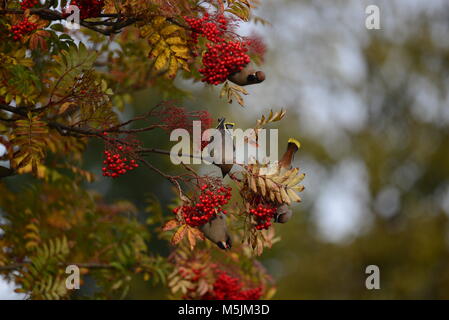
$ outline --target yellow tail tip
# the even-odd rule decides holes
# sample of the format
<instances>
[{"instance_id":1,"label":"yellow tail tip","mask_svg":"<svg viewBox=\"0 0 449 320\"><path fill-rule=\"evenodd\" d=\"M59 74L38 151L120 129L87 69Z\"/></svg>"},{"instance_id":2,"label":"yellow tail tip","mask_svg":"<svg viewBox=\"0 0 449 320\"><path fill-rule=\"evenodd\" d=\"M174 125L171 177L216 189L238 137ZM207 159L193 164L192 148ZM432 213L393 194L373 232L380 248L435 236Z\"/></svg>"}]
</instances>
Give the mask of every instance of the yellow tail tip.
<instances>
[{"instance_id":1,"label":"yellow tail tip","mask_svg":"<svg viewBox=\"0 0 449 320\"><path fill-rule=\"evenodd\" d=\"M229 125L233 127L235 126L235 123L231 122L225 122L224 124L225 126Z\"/></svg>"},{"instance_id":2,"label":"yellow tail tip","mask_svg":"<svg viewBox=\"0 0 449 320\"><path fill-rule=\"evenodd\" d=\"M301 145L299 141L293 138L289 138L288 142L289 144L292 143L296 145L298 149L299 149Z\"/></svg>"}]
</instances>

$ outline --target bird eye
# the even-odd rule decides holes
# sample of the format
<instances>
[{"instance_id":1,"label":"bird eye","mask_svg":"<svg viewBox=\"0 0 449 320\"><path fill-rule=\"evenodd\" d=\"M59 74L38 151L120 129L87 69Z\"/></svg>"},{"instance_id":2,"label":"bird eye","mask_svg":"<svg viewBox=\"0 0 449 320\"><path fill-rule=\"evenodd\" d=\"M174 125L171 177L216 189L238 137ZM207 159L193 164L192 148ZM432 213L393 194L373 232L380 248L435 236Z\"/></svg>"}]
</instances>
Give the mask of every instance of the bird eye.
<instances>
[{"instance_id":1,"label":"bird eye","mask_svg":"<svg viewBox=\"0 0 449 320\"><path fill-rule=\"evenodd\" d=\"M258 80L255 74L250 74L249 76L248 74L247 81L250 82L254 82Z\"/></svg>"}]
</instances>

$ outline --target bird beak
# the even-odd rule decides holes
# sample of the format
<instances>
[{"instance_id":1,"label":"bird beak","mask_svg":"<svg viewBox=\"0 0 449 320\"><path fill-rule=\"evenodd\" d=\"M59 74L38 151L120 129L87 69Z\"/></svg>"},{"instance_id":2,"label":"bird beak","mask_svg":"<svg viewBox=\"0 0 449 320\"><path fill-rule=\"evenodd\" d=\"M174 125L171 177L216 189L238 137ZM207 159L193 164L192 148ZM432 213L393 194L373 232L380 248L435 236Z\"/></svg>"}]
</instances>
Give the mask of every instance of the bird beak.
<instances>
[{"instance_id":1,"label":"bird beak","mask_svg":"<svg viewBox=\"0 0 449 320\"><path fill-rule=\"evenodd\" d=\"M257 71L255 75L257 79L259 82L263 82L264 81L266 77L265 78L265 73L261 71Z\"/></svg>"},{"instance_id":2,"label":"bird beak","mask_svg":"<svg viewBox=\"0 0 449 320\"><path fill-rule=\"evenodd\" d=\"M221 241L217 243L217 246L222 249L224 250L228 250L232 248L231 247L228 243L224 241Z\"/></svg>"},{"instance_id":3,"label":"bird beak","mask_svg":"<svg viewBox=\"0 0 449 320\"><path fill-rule=\"evenodd\" d=\"M221 249L225 250L229 248L228 247L225 241L219 241L218 243L217 241L217 246Z\"/></svg>"}]
</instances>

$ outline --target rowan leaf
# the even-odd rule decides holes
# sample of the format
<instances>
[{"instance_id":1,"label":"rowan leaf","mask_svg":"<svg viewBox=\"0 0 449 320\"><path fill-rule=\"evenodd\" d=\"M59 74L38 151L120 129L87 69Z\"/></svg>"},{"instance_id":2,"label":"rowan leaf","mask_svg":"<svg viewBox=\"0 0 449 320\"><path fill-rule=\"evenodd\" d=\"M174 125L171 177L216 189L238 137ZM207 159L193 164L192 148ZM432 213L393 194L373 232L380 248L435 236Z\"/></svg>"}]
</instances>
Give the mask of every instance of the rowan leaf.
<instances>
[{"instance_id":1,"label":"rowan leaf","mask_svg":"<svg viewBox=\"0 0 449 320\"><path fill-rule=\"evenodd\" d=\"M179 243L184 237L186 233L187 229L187 225L185 224L180 226L173 236L171 240L172 245L175 245Z\"/></svg>"},{"instance_id":2,"label":"rowan leaf","mask_svg":"<svg viewBox=\"0 0 449 320\"><path fill-rule=\"evenodd\" d=\"M175 228L179 225L179 223L176 219L172 219L168 221L167 221L162 228L163 231L167 231L171 230Z\"/></svg>"}]
</instances>

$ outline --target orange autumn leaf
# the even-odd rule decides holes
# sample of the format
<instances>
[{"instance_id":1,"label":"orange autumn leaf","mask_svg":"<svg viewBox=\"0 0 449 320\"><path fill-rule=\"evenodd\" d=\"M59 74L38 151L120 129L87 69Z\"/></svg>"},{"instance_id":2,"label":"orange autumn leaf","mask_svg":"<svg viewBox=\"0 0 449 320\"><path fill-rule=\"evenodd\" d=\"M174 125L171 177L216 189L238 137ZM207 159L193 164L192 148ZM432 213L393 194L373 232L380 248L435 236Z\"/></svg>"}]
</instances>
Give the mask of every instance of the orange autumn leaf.
<instances>
[{"instance_id":1,"label":"orange autumn leaf","mask_svg":"<svg viewBox=\"0 0 449 320\"><path fill-rule=\"evenodd\" d=\"M187 236L190 245L190 249L193 250L196 244L196 237L193 231L191 230L194 228L188 227Z\"/></svg>"},{"instance_id":2,"label":"orange autumn leaf","mask_svg":"<svg viewBox=\"0 0 449 320\"><path fill-rule=\"evenodd\" d=\"M202 240L206 239L204 237L204 235L199 229L192 227L188 226L187 235L189 242L191 250L193 250L196 244L196 239Z\"/></svg>"},{"instance_id":3,"label":"orange autumn leaf","mask_svg":"<svg viewBox=\"0 0 449 320\"><path fill-rule=\"evenodd\" d=\"M179 225L178 221L176 219L172 219L168 221L167 221L162 228L163 231L168 231L173 229Z\"/></svg>"},{"instance_id":4,"label":"orange autumn leaf","mask_svg":"<svg viewBox=\"0 0 449 320\"><path fill-rule=\"evenodd\" d=\"M186 233L187 229L187 225L182 225L175 233L172 238L171 241L172 244L175 245L179 243L184 237Z\"/></svg>"}]
</instances>

